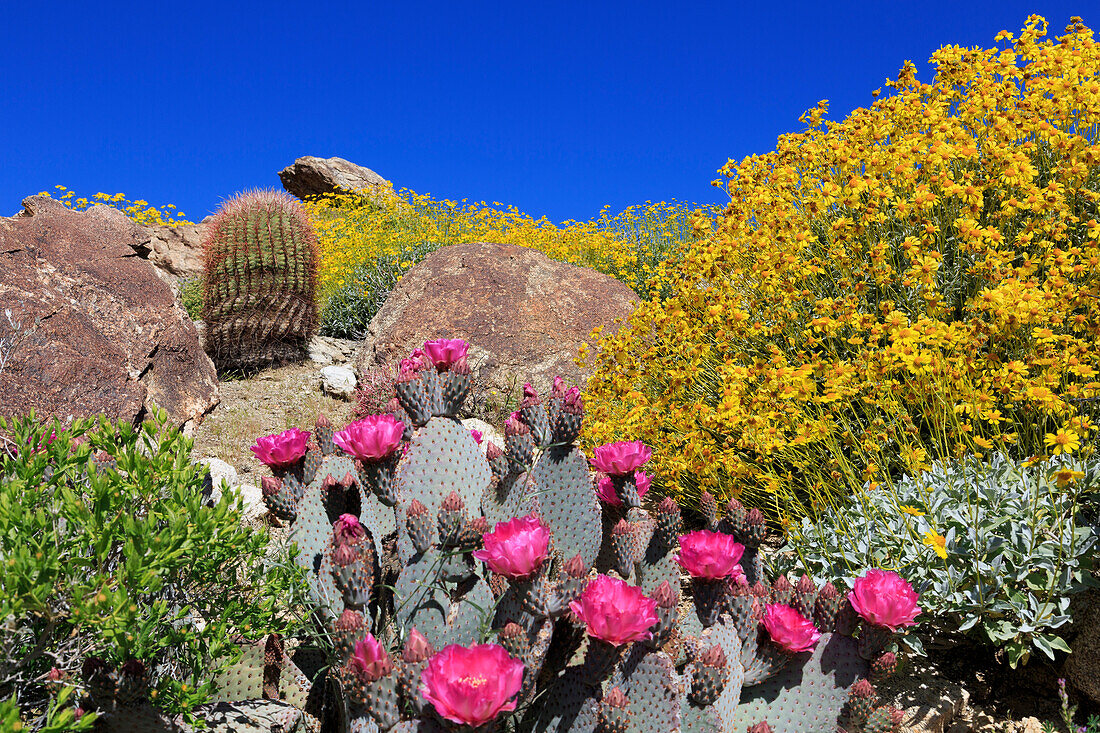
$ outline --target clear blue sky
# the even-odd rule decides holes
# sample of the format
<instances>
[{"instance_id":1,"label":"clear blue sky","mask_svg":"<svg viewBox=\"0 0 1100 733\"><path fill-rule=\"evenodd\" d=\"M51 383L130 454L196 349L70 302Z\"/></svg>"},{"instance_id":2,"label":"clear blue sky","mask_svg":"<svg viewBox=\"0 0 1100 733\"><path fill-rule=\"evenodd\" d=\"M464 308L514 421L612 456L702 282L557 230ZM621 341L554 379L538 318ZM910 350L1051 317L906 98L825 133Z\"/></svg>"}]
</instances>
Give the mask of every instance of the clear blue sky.
<instances>
[{"instance_id":1,"label":"clear blue sky","mask_svg":"<svg viewBox=\"0 0 1100 733\"><path fill-rule=\"evenodd\" d=\"M145 2L4 3L0 25L0 215L14 214L23 197L61 183L86 196L101 190L176 205L198 220L239 189L280 185L276 173L301 155L340 156L373 169L399 186L448 198L505 202L555 221L592 218L607 203L615 210L648 200L723 201L710 183L725 160L773 150L777 135L799 129L798 115L821 99L830 99L830 118L871 103L871 94L909 58L930 81L928 58L939 45L991 46L998 30L1019 31L1029 13L1044 15L1056 36L1075 14L1096 30L1100 17L1097 0L950 0L854 2L621 2L489 3L346 2Z\"/></svg>"}]
</instances>

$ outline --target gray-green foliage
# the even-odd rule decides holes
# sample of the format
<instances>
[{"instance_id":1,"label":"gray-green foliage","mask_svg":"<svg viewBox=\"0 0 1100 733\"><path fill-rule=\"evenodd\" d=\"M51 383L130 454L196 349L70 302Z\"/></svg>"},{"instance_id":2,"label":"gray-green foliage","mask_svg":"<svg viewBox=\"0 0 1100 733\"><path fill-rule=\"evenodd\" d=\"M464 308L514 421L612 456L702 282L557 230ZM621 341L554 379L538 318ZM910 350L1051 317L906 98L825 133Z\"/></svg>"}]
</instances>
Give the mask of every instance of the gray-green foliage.
<instances>
[{"instance_id":1,"label":"gray-green foliage","mask_svg":"<svg viewBox=\"0 0 1100 733\"><path fill-rule=\"evenodd\" d=\"M872 567L892 569L911 581L921 598L921 629L940 642L955 643L964 632L1004 651L1013 666L1028 659L1033 647L1052 658L1055 649L1069 651L1057 630L1069 621L1069 598L1088 583L1097 534L1083 516L1083 504L1100 485L1097 459L1083 463L1066 457L1030 467L995 454L987 463L974 459L948 464L936 463L930 471L870 490L857 491L850 504L804 521L789 534L788 557L777 562L783 571L799 566L817 577L853 577ZM936 535L943 537L945 558L940 558L931 541ZM1078 471L1082 476L1062 475L1064 486L1059 486L1057 470ZM919 649L920 641L911 634L906 641Z\"/></svg>"},{"instance_id":2,"label":"gray-green foliage","mask_svg":"<svg viewBox=\"0 0 1100 733\"><path fill-rule=\"evenodd\" d=\"M131 658L143 661L150 672L153 703L167 714L185 712L211 698L216 673L239 653L236 635L255 639L269 632L293 632L298 622L287 614L288 599L304 597L304 588L290 560L266 557L267 531L243 527L241 497L228 491L212 506L203 496L203 470L190 462L191 441L169 426L163 412L139 428L103 421L77 420L67 427L39 423L33 416L16 420L0 419L4 450L0 455L0 648L0 701L0 720L19 714L31 729L66 730L89 726L94 715L72 721L82 662L94 654L115 667ZM63 677L54 684L44 680L52 667Z\"/></svg>"}]
</instances>

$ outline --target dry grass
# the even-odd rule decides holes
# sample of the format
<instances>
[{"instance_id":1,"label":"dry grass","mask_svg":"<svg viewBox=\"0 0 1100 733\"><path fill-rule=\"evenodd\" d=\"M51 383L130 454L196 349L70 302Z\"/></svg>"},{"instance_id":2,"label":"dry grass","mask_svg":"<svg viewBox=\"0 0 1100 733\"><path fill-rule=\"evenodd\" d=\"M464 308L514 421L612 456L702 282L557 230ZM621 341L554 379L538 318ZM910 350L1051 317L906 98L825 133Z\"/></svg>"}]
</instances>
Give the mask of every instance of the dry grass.
<instances>
[{"instance_id":1,"label":"dry grass","mask_svg":"<svg viewBox=\"0 0 1100 733\"><path fill-rule=\"evenodd\" d=\"M335 399L323 394L320 387L320 365L308 363L264 370L248 378L221 382L221 402L194 431L194 458L215 457L233 465L240 474L256 477L266 474L266 470L249 449L258 437L280 432L293 427L311 431L318 414L324 414L338 427L353 419L354 403ZM258 478L253 478L249 483L258 483Z\"/></svg>"}]
</instances>

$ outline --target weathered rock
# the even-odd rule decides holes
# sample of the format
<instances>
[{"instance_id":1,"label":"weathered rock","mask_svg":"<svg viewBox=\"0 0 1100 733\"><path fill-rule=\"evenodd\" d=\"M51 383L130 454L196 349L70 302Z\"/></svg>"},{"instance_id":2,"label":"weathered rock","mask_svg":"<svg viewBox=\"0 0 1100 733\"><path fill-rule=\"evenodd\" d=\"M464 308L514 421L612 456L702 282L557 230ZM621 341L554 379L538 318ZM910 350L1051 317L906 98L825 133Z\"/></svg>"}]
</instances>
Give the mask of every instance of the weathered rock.
<instances>
[{"instance_id":1,"label":"weathered rock","mask_svg":"<svg viewBox=\"0 0 1100 733\"><path fill-rule=\"evenodd\" d=\"M262 499L262 489L252 484L240 484L231 488L230 492L241 495L243 502L242 523L250 525L255 523L265 515L268 510Z\"/></svg>"},{"instance_id":2,"label":"weathered rock","mask_svg":"<svg viewBox=\"0 0 1100 733\"><path fill-rule=\"evenodd\" d=\"M461 421L463 426L469 430L476 430L480 432L482 436L480 447L483 455L486 450L489 442L494 442L499 448L504 448L505 444L503 436L490 424L476 418L469 418Z\"/></svg>"},{"instance_id":3,"label":"weathered rock","mask_svg":"<svg viewBox=\"0 0 1100 733\"><path fill-rule=\"evenodd\" d=\"M99 205L78 213L47 197L35 196L24 200L25 213L0 220L0 309L9 308L25 325L40 319L12 354L0 380L0 415L21 415L33 410L41 417L56 417L65 421L77 416L105 414L111 419L137 421L156 405L165 410L176 426L206 414L218 401L218 382L212 363L201 348L194 326L152 266L134 253L149 235L115 208Z\"/></svg>"},{"instance_id":4,"label":"weathered rock","mask_svg":"<svg viewBox=\"0 0 1100 733\"><path fill-rule=\"evenodd\" d=\"M176 280L185 280L201 276L203 272L203 241L207 227L207 223L211 217L207 217L203 222L191 225L168 226L155 225L142 227L148 235L148 240L135 247L138 253L156 267Z\"/></svg>"},{"instance_id":5,"label":"weathered rock","mask_svg":"<svg viewBox=\"0 0 1100 733\"><path fill-rule=\"evenodd\" d=\"M555 374L582 388L591 372L579 369L573 361L582 342L589 340L592 329L601 325L608 334L619 328L617 321L629 315L638 298L624 283L590 269L556 261L533 249L512 245L477 243L443 247L409 270L373 319L356 361L361 374L371 366L397 362L428 339L459 338L470 342L469 360L478 390L508 394L528 380L543 394L549 389Z\"/></svg>"},{"instance_id":6,"label":"weathered rock","mask_svg":"<svg viewBox=\"0 0 1100 733\"><path fill-rule=\"evenodd\" d=\"M1070 609L1073 621L1069 643L1071 652L1065 660L1064 671L1066 681L1093 704L1100 704L1100 590L1089 589L1072 598Z\"/></svg>"},{"instance_id":7,"label":"weathered rock","mask_svg":"<svg viewBox=\"0 0 1100 733\"><path fill-rule=\"evenodd\" d=\"M235 468L226 462L216 458L203 458L200 462L206 466L211 478L211 503L217 503L222 495L224 487L233 487L239 483L239 477Z\"/></svg>"},{"instance_id":8,"label":"weathered rock","mask_svg":"<svg viewBox=\"0 0 1100 733\"><path fill-rule=\"evenodd\" d=\"M358 345L358 341L322 336L315 336L310 341L308 347L309 359L315 363L324 365L345 363L353 357Z\"/></svg>"},{"instance_id":9,"label":"weathered rock","mask_svg":"<svg viewBox=\"0 0 1100 733\"><path fill-rule=\"evenodd\" d=\"M350 399L356 388L356 379L355 374L350 368L339 366L326 366L320 370L322 388L323 392L339 399Z\"/></svg>"},{"instance_id":10,"label":"weathered rock","mask_svg":"<svg viewBox=\"0 0 1100 733\"><path fill-rule=\"evenodd\" d=\"M922 667L914 661L914 668L899 676L877 685L881 703L900 708L904 713L902 724L902 733L948 733L953 725L963 721L968 714L969 692L960 685L938 676L934 669Z\"/></svg>"},{"instance_id":11,"label":"weathered rock","mask_svg":"<svg viewBox=\"0 0 1100 733\"><path fill-rule=\"evenodd\" d=\"M382 188L392 188L391 184L373 171L338 157L324 159L313 156L305 156L299 158L291 165L279 172L280 179L285 190L303 200L325 194L332 193L340 189L349 192L370 192Z\"/></svg>"}]
</instances>

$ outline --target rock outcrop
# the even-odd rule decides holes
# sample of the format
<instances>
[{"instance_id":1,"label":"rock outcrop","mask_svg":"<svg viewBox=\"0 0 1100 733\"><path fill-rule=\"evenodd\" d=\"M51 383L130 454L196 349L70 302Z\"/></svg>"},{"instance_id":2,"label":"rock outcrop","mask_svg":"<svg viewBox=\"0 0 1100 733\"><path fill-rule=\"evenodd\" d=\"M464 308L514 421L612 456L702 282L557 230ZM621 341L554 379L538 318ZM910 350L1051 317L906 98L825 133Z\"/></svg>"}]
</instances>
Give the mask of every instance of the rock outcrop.
<instances>
[{"instance_id":1,"label":"rock outcrop","mask_svg":"<svg viewBox=\"0 0 1100 733\"><path fill-rule=\"evenodd\" d=\"M392 185L375 172L339 157L325 159L312 156L305 156L298 159L291 165L279 172L280 179L285 190L302 200L341 190L349 192L360 192L383 188L389 189Z\"/></svg>"},{"instance_id":2,"label":"rock outcrop","mask_svg":"<svg viewBox=\"0 0 1100 733\"><path fill-rule=\"evenodd\" d=\"M8 308L23 326L20 340L0 375L0 416L21 415L33 410L41 417L56 417L65 421L77 416L104 414L115 420L138 421L155 406L165 410L177 426L202 416L218 403L218 380L212 363L201 347L196 330L166 284L137 253L149 235L115 208L99 205L78 213L47 197L34 196L24 200L25 211L16 217L0 219L0 312Z\"/></svg>"},{"instance_id":3,"label":"rock outcrop","mask_svg":"<svg viewBox=\"0 0 1100 733\"><path fill-rule=\"evenodd\" d=\"M478 243L443 247L407 272L372 321L357 358L358 373L363 374L373 366L394 363L431 338L462 338L471 344L469 357L477 390L495 390L501 397L514 392L528 379L543 393L549 389L555 374L582 388L589 375L573 363L579 347L599 325L609 333L618 328L616 321L629 315L638 299L634 292L621 282L593 270L552 260L536 250L513 245Z\"/></svg>"},{"instance_id":4,"label":"rock outcrop","mask_svg":"<svg viewBox=\"0 0 1100 733\"><path fill-rule=\"evenodd\" d=\"M210 216L197 224L172 226L158 225L142 227L148 233L148 240L139 244L135 249L139 254L164 273L177 280L185 280L201 276L203 272L203 241Z\"/></svg>"}]
</instances>

